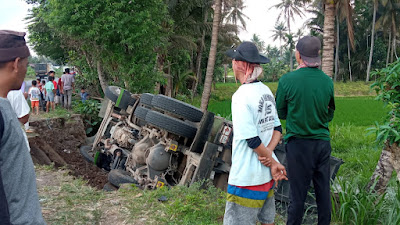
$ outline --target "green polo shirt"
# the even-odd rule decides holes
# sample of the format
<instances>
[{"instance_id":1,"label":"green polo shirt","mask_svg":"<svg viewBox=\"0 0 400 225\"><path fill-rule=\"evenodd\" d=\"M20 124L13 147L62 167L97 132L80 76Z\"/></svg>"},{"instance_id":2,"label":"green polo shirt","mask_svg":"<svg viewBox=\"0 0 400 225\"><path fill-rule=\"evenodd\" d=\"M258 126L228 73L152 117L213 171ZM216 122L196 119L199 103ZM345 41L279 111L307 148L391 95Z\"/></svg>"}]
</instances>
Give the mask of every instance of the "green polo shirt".
<instances>
[{"instance_id":1,"label":"green polo shirt","mask_svg":"<svg viewBox=\"0 0 400 225\"><path fill-rule=\"evenodd\" d=\"M286 120L286 133L285 140L287 140L291 137L314 139L330 140L330 136L328 124L333 118L335 108L334 95L334 89L332 79L325 74L324 72L317 68L301 68L297 70L286 74L280 78L276 95L276 101L278 114L280 119Z\"/></svg>"}]
</instances>

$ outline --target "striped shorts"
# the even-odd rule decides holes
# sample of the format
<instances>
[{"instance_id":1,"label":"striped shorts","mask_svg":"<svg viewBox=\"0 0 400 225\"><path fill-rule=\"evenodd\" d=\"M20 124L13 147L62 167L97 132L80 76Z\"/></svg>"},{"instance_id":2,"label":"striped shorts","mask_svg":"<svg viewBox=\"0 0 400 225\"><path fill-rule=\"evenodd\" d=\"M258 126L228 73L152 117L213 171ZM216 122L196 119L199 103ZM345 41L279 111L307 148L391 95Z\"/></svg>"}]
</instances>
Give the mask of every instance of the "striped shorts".
<instances>
[{"instance_id":1,"label":"striped shorts","mask_svg":"<svg viewBox=\"0 0 400 225\"><path fill-rule=\"evenodd\" d=\"M236 224L241 225L248 224L254 225L257 221L269 224L274 222L275 214L275 201L273 187L274 182L273 180L269 182L261 185L253 186L240 186L228 185L227 195L227 199L224 218L224 225L232 225Z\"/></svg>"}]
</instances>

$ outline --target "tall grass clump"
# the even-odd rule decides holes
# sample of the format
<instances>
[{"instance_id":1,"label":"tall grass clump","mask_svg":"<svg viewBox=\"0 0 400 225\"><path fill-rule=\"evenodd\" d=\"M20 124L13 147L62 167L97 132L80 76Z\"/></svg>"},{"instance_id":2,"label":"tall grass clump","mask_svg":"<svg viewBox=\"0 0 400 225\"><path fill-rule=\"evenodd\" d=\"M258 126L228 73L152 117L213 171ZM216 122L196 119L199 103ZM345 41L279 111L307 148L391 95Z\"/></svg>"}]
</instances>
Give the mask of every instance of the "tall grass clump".
<instances>
[{"instance_id":1,"label":"tall grass clump","mask_svg":"<svg viewBox=\"0 0 400 225\"><path fill-rule=\"evenodd\" d=\"M357 176L349 180L337 179L335 183L332 187L332 198L332 224L352 224L357 225L374 224L400 224L400 188L397 184L392 194L383 194L383 195L376 193L371 189L367 190L359 181L359 177Z\"/></svg>"},{"instance_id":2,"label":"tall grass clump","mask_svg":"<svg viewBox=\"0 0 400 225\"><path fill-rule=\"evenodd\" d=\"M338 193L333 195L332 200L332 222L336 222L340 224L351 224L358 225L373 224L377 224L382 216L386 214L385 206L384 204L385 196L380 195L371 191L367 191L364 186L360 185L360 183L357 176L352 181L346 180L346 181L339 179L336 180L336 185L333 186L333 193Z\"/></svg>"}]
</instances>

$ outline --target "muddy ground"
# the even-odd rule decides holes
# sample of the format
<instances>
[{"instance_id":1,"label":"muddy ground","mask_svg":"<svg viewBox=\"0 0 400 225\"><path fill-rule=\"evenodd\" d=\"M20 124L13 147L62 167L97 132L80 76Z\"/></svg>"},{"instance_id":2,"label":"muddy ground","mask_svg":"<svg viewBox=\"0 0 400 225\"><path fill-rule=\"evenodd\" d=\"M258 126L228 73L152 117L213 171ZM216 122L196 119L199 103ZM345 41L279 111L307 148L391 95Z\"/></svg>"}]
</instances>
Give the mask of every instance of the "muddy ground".
<instances>
[{"instance_id":1,"label":"muddy ground","mask_svg":"<svg viewBox=\"0 0 400 225\"><path fill-rule=\"evenodd\" d=\"M107 172L84 160L79 151L79 147L86 144L86 138L85 131L81 117L78 115L73 115L68 118L61 118L43 119L30 122L30 126L36 132L28 134L28 138L31 149L32 158L35 164L46 165L53 163L55 167L65 167L69 169L71 175L88 180L88 184L93 187L100 189L102 189L105 183L107 183Z\"/></svg>"}]
</instances>

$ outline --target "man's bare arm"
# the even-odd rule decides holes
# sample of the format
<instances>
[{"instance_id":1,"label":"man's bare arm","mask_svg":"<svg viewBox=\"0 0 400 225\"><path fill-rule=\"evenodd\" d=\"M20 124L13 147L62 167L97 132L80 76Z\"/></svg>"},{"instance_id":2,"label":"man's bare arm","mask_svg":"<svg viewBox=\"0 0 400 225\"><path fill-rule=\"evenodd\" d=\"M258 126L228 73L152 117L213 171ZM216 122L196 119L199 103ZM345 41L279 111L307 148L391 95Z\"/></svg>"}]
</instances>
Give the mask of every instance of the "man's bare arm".
<instances>
[{"instance_id":1,"label":"man's bare arm","mask_svg":"<svg viewBox=\"0 0 400 225\"><path fill-rule=\"evenodd\" d=\"M21 124L24 124L28 122L29 120L29 114L28 114L20 118L18 118L18 119Z\"/></svg>"}]
</instances>

